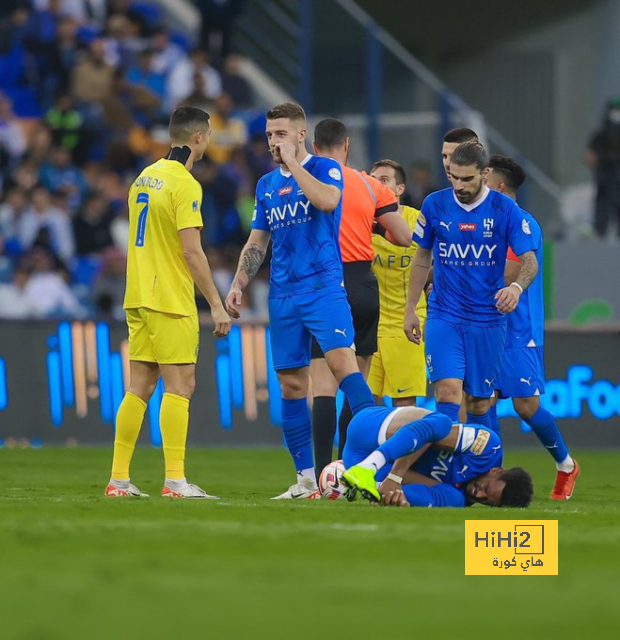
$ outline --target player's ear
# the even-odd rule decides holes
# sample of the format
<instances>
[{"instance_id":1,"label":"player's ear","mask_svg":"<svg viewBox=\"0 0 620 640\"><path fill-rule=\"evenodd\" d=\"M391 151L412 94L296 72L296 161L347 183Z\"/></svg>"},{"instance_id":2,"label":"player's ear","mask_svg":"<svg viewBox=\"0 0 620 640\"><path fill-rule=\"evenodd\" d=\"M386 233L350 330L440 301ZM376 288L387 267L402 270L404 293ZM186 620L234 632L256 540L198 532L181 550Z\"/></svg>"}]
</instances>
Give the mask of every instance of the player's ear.
<instances>
[{"instance_id":1,"label":"player's ear","mask_svg":"<svg viewBox=\"0 0 620 640\"><path fill-rule=\"evenodd\" d=\"M299 142L303 142L305 139L307 134L307 130L305 128L301 128L299 132Z\"/></svg>"},{"instance_id":2,"label":"player's ear","mask_svg":"<svg viewBox=\"0 0 620 640\"><path fill-rule=\"evenodd\" d=\"M319 151L315 141L313 141L312 144L313 151L314 155L319 155Z\"/></svg>"},{"instance_id":3,"label":"player's ear","mask_svg":"<svg viewBox=\"0 0 620 640\"><path fill-rule=\"evenodd\" d=\"M402 196L405 191L406 187L405 184L397 184L396 187L396 193L397 197L398 197Z\"/></svg>"}]
</instances>

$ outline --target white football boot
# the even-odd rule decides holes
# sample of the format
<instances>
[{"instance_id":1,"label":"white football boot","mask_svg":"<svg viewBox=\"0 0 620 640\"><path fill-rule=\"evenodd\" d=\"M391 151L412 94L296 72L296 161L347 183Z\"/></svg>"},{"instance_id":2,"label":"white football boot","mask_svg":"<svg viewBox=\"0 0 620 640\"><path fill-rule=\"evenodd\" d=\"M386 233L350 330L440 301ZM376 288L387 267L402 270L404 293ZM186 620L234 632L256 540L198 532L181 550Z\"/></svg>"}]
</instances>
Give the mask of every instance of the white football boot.
<instances>
[{"instance_id":1,"label":"white football boot","mask_svg":"<svg viewBox=\"0 0 620 640\"><path fill-rule=\"evenodd\" d=\"M149 495L140 491L135 485L131 484L129 480L117 480L111 479L105 490L104 495L107 497L131 497L148 498Z\"/></svg>"},{"instance_id":2,"label":"white football boot","mask_svg":"<svg viewBox=\"0 0 620 640\"><path fill-rule=\"evenodd\" d=\"M202 489L196 485L188 483L186 480L180 481L166 480L162 492L162 497L177 498L185 498L200 499L219 500L220 497L208 494Z\"/></svg>"},{"instance_id":3,"label":"white football boot","mask_svg":"<svg viewBox=\"0 0 620 640\"><path fill-rule=\"evenodd\" d=\"M281 494L270 499L273 500L307 499L321 499L321 492L311 478L300 478L299 482L291 486L288 490Z\"/></svg>"}]
</instances>

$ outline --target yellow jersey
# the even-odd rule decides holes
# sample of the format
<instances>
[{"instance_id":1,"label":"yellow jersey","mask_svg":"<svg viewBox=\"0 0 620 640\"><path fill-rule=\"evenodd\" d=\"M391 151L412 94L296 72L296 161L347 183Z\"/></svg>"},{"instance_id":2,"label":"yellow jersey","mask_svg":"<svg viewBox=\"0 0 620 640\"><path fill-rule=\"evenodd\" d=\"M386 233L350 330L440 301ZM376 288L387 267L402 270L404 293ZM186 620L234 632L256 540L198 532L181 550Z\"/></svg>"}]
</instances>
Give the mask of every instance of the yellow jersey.
<instances>
[{"instance_id":1,"label":"yellow jersey","mask_svg":"<svg viewBox=\"0 0 620 640\"><path fill-rule=\"evenodd\" d=\"M375 253L372 268L378 280L380 301L380 315L378 331L379 337L402 337L407 296L409 283L410 269L417 246L415 242L408 248L396 246L381 236L373 233L372 244ZM402 209L402 215L413 233L420 211L405 205ZM417 313L421 320L427 318L427 306L426 297L423 292L416 308Z\"/></svg>"},{"instance_id":2,"label":"yellow jersey","mask_svg":"<svg viewBox=\"0 0 620 640\"><path fill-rule=\"evenodd\" d=\"M189 316L196 313L195 288L194 282L185 260L178 231L187 228L202 228L203 224L201 212L202 188L183 164L173 160L161 159L143 170L129 190L129 240L127 262L127 276L124 309L144 308L182 316Z\"/></svg>"}]
</instances>

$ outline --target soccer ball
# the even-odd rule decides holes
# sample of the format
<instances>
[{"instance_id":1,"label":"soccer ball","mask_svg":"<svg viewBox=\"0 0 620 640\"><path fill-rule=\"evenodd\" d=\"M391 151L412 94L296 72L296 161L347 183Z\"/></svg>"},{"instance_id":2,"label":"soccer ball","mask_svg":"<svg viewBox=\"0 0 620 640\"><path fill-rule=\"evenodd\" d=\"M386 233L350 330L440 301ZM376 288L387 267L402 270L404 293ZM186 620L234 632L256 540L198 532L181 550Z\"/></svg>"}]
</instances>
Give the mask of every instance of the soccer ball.
<instances>
[{"instance_id":1,"label":"soccer ball","mask_svg":"<svg viewBox=\"0 0 620 640\"><path fill-rule=\"evenodd\" d=\"M328 464L322 471L319 478L319 486L322 496L330 500L335 500L344 499L347 488L345 484L340 480L345 470L342 460L337 460Z\"/></svg>"}]
</instances>

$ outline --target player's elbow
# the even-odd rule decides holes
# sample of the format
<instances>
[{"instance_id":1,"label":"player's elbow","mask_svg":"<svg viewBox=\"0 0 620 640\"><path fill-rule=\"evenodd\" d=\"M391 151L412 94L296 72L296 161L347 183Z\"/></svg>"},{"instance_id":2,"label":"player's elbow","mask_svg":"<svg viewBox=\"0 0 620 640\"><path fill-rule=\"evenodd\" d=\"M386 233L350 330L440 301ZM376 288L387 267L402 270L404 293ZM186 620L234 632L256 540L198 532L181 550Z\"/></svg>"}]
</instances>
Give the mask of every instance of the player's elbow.
<instances>
[{"instance_id":1,"label":"player's elbow","mask_svg":"<svg viewBox=\"0 0 620 640\"><path fill-rule=\"evenodd\" d=\"M321 201L317 206L320 210L326 213L331 213L336 210L340 202L342 194L340 190L336 187L330 186L326 192L322 194Z\"/></svg>"},{"instance_id":2,"label":"player's elbow","mask_svg":"<svg viewBox=\"0 0 620 640\"><path fill-rule=\"evenodd\" d=\"M408 227L405 231L399 230L396 234L389 232L393 239L392 243L398 246L407 248L411 246L412 242L411 233Z\"/></svg>"},{"instance_id":3,"label":"player's elbow","mask_svg":"<svg viewBox=\"0 0 620 640\"><path fill-rule=\"evenodd\" d=\"M190 246L192 247L183 247L183 255L185 260L188 265L192 264L198 261L203 253L202 247L196 247Z\"/></svg>"}]
</instances>

